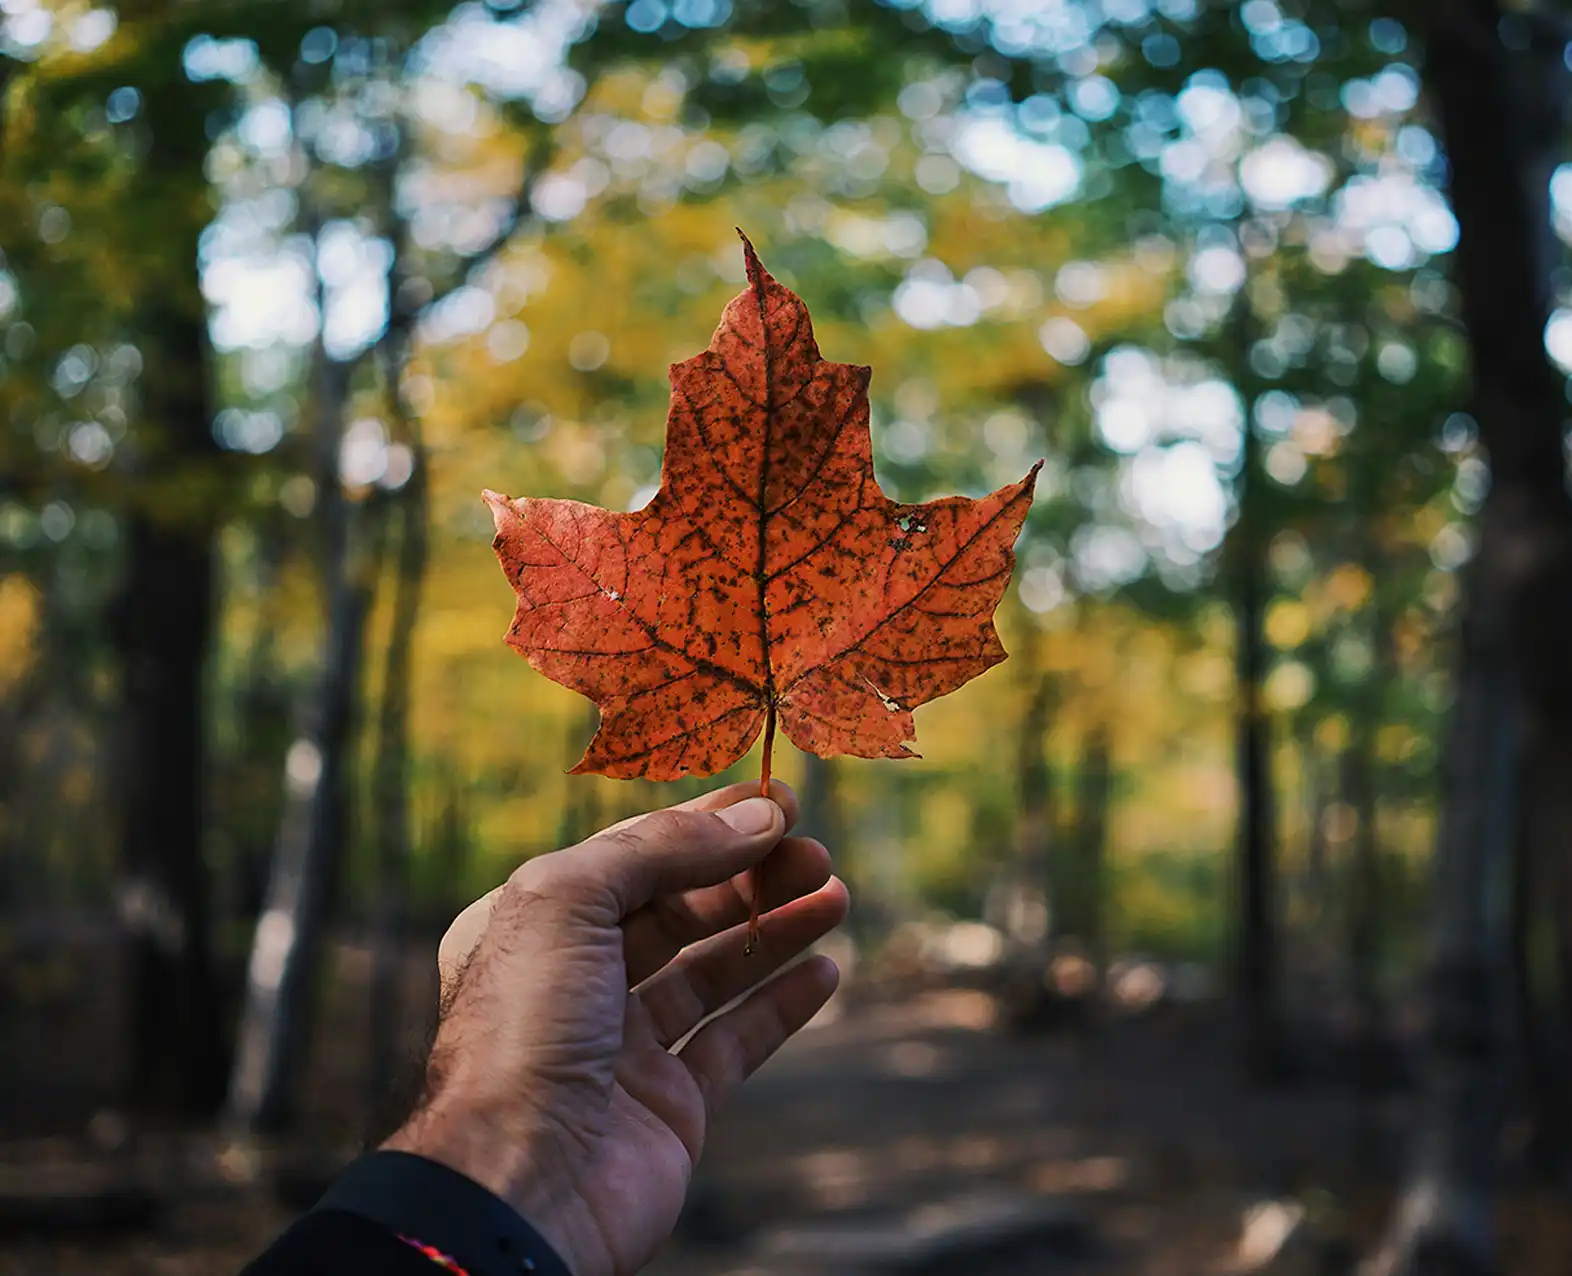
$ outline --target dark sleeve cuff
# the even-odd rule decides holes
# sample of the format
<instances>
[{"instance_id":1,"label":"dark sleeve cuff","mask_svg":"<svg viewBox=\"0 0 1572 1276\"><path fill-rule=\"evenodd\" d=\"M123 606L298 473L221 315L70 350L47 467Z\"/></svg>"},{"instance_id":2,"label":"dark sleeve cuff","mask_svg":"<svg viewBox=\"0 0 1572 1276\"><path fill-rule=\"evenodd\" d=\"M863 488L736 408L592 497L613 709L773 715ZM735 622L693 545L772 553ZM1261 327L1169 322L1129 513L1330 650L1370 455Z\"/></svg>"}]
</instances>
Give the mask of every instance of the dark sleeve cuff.
<instances>
[{"instance_id":1,"label":"dark sleeve cuff","mask_svg":"<svg viewBox=\"0 0 1572 1276\"><path fill-rule=\"evenodd\" d=\"M427 1255L381 1226L361 1216L336 1210L318 1209L302 1217L281 1234L267 1250L243 1270L241 1276L371 1276L440 1276L441 1271Z\"/></svg>"},{"instance_id":2,"label":"dark sleeve cuff","mask_svg":"<svg viewBox=\"0 0 1572 1276\"><path fill-rule=\"evenodd\" d=\"M347 1168L314 1208L313 1212L346 1212L372 1221L397 1237L443 1254L470 1276L572 1276L567 1266L538 1233L506 1202L457 1170L412 1153L383 1150L365 1155Z\"/></svg>"}]
</instances>

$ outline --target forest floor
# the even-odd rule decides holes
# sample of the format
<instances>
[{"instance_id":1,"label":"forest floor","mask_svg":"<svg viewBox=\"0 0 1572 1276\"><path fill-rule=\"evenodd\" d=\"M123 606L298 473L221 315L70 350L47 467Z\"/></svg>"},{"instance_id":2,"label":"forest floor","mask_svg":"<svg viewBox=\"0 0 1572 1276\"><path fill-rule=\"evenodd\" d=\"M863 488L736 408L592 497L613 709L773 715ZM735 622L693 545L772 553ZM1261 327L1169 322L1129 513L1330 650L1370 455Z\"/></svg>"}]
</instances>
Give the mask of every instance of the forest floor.
<instances>
[{"instance_id":1,"label":"forest floor","mask_svg":"<svg viewBox=\"0 0 1572 1276\"><path fill-rule=\"evenodd\" d=\"M1205 1008L1171 1008L1079 1029L1026 1033L1004 1026L994 997L976 989L936 988L897 999L852 995L798 1037L748 1085L714 1130L678 1236L650 1269L651 1276L827 1276L920 1270L947 1256L975 1276L1071 1273L1172 1276L1345 1272L1379 1229L1403 1146L1407 1102L1399 1097L1361 1115L1347 1088L1327 1085L1258 1089L1240 1083L1227 1023ZM327 1140L277 1151L267 1164L297 1167L285 1184L209 1136L143 1141L117 1155L88 1154L84 1139L15 1138L0 1144L0 1276L215 1276L238 1271L311 1197L332 1165L353 1153L352 1140ZM53 1184L150 1187L156 1214L98 1235L25 1236L5 1204ZM1572 1243L1572 1212L1563 1200L1513 1190L1503 1211L1507 1270L1521 1276L1564 1274ZM326 1114L355 1109L349 1074L319 1067L312 1129L331 1129ZM354 1025L330 1014L342 1040L354 1040Z\"/></svg>"}]
</instances>

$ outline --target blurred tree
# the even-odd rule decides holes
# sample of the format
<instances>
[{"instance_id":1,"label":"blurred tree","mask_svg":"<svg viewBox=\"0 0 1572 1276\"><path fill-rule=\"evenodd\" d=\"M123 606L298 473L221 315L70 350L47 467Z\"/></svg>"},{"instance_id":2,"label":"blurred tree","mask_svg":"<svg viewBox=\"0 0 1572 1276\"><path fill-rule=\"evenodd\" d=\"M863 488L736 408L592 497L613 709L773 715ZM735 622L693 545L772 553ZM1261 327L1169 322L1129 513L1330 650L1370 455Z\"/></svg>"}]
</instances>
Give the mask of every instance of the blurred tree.
<instances>
[{"instance_id":1,"label":"blurred tree","mask_svg":"<svg viewBox=\"0 0 1572 1276\"><path fill-rule=\"evenodd\" d=\"M1531 1169L1546 1185L1559 1186L1567 1172L1572 1121L1572 1097L1566 1083L1572 1067L1564 1005L1559 996L1569 971L1556 970L1566 928L1558 894L1558 876L1564 872L1565 843L1551 831L1568 826L1563 821L1572 817L1563 785L1549 781L1540 769L1564 762L1548 746L1529 758L1524 779L1527 794L1514 859L1511 912L1514 1033L1520 1048L1526 1115L1532 1123L1526 1158ZM1548 965L1551 977L1548 991L1542 974Z\"/></svg>"},{"instance_id":2,"label":"blurred tree","mask_svg":"<svg viewBox=\"0 0 1572 1276\"><path fill-rule=\"evenodd\" d=\"M836 861L835 872L845 880L853 880L856 870L855 853L846 840L841 796L839 768L835 761L804 754L802 760L802 773L798 788L800 811L797 832L821 841L831 852Z\"/></svg>"},{"instance_id":3,"label":"blurred tree","mask_svg":"<svg viewBox=\"0 0 1572 1276\"><path fill-rule=\"evenodd\" d=\"M1247 426L1242 443L1238 518L1230 536L1232 601L1235 613L1236 653L1238 821L1235 880L1238 931L1233 954L1235 986L1247 1067L1258 1081L1271 1081L1280 1077L1285 1064L1279 1016L1277 817L1270 768L1271 740L1269 718L1264 701L1265 647L1262 630L1266 588L1266 547L1272 530L1265 523L1269 506L1260 440Z\"/></svg>"},{"instance_id":4,"label":"blurred tree","mask_svg":"<svg viewBox=\"0 0 1572 1276\"><path fill-rule=\"evenodd\" d=\"M361 681L361 649L381 559L381 508L364 508L344 495L339 466L339 441L353 367L319 353L313 413L323 464L317 471L327 540L323 571L328 610L323 659L313 684L298 710L299 721L285 759L285 797L263 910L256 923L225 1119L242 1128L277 1129L289 1120L290 1084L307 1036L308 1004L337 862L346 840L346 772Z\"/></svg>"},{"instance_id":5,"label":"blurred tree","mask_svg":"<svg viewBox=\"0 0 1572 1276\"><path fill-rule=\"evenodd\" d=\"M1045 636L1030 615L1025 623L1026 649L1016 653L1022 664L1016 682L1020 703L1015 765L1016 841L1013 875L1023 902L1039 903L1046 908L1052 934L1064 934L1069 917L1064 906L1072 866L1062 863L1054 844L1055 814L1053 779L1046 748L1055 691L1055 676L1042 664L1040 648Z\"/></svg>"},{"instance_id":6,"label":"blurred tree","mask_svg":"<svg viewBox=\"0 0 1572 1276\"><path fill-rule=\"evenodd\" d=\"M228 879L221 919L249 935L262 908L281 799L278 778L290 737L290 683L281 647L288 616L283 577L294 546L288 516L282 509L264 507L255 513L248 550L255 560L246 566L229 566L227 607L239 609L239 592L249 586L252 628L235 654L233 672L216 680L232 697L220 705L216 716L233 727L228 739L216 743L212 785L214 806L230 815L218 830Z\"/></svg>"},{"instance_id":7,"label":"blurred tree","mask_svg":"<svg viewBox=\"0 0 1572 1276\"><path fill-rule=\"evenodd\" d=\"M1506 14L1491 0L1446 0L1428 7L1426 74L1437 100L1451 171L1451 198L1460 227L1456 269L1471 350L1474 414L1491 463L1491 486L1479 518L1478 549L1466 579L1457 698L1450 727L1436 860L1427 1077L1414 1171L1376 1270L1383 1273L1482 1273L1496 1270L1493 1211L1512 988L1510 972L1513 860L1520 843L1526 762L1540 750L1558 750L1572 728L1572 677L1564 657L1572 636L1572 508L1566 492L1561 385L1546 356L1543 334L1549 316L1554 245L1548 199L1550 174L1563 137L1566 96L1566 28L1549 13Z\"/></svg>"},{"instance_id":8,"label":"blurred tree","mask_svg":"<svg viewBox=\"0 0 1572 1276\"><path fill-rule=\"evenodd\" d=\"M409 703L413 641L429 554L428 462L417 419L406 402L403 375L409 359L414 313L398 263L410 260L409 245L402 244L389 279L390 319L376 349L391 438L408 450L409 476L394 497L390 516L396 520L390 626L383 666L377 741L370 794L374 823L375 866L371 904L371 966L368 1088L374 1112L392 1099L398 1072L401 1017L400 980L408 920L411 858Z\"/></svg>"},{"instance_id":9,"label":"blurred tree","mask_svg":"<svg viewBox=\"0 0 1572 1276\"><path fill-rule=\"evenodd\" d=\"M267 1129L287 1125L312 1018L313 992L325 929L347 850L350 764L369 613L390 520L398 528L392 631L383 681L379 744L371 788L376 853L372 1055L391 1062L390 1030L395 968L393 948L404 910L400 883L408 873L407 748L410 644L427 556L425 451L415 418L405 410L415 326L491 264L528 215L531 185L541 170L541 134L519 165L522 173L496 225L482 242L443 264L414 229L401 186L418 176L421 159L411 137L418 125L403 80L413 54L420 14L401 13L357 31L349 14L341 29L318 28L310 58L304 41L291 71L295 88L292 134L308 176L303 222L317 251L318 311L324 316L316 344L312 488L322 533L321 569L328 612L320 669L284 768L290 803L280 824L266 906L256 930L226 1116L236 1126ZM330 349L323 255L329 240L322 209L358 214L387 244L386 317L377 329L362 335L358 355ZM367 157L339 158L306 123L329 103L364 118L376 158L365 179L342 182ZM381 413L346 424L359 357L369 346L377 355L369 380L381 386ZM389 1077L374 1069L373 1091L385 1092ZM445 264L448 279L432 281Z\"/></svg>"},{"instance_id":10,"label":"blurred tree","mask_svg":"<svg viewBox=\"0 0 1572 1276\"><path fill-rule=\"evenodd\" d=\"M146 110L154 140L144 179L165 189L131 194L146 199L142 224L151 234L150 254L170 249L186 267L180 287L151 290L134 320L145 362L140 437L143 492L124 520L126 551L122 593L111 612L110 629L122 670L120 910L131 943L132 1012L130 1081L134 1103L206 1115L221 1094L223 1066L210 948L210 887L203 856L205 739L204 688L215 601L212 545L219 507L205 490L215 481L204 307L196 279L196 241L201 228L202 160L207 144L187 97L174 85L146 92ZM197 509L180 508L196 494Z\"/></svg>"},{"instance_id":11,"label":"blurred tree","mask_svg":"<svg viewBox=\"0 0 1572 1276\"><path fill-rule=\"evenodd\" d=\"M1396 403L1383 412L1384 387L1374 386L1366 402L1372 428L1358 431L1346 450L1344 490L1347 515L1347 558L1372 584L1370 602L1354 617L1342 641L1354 644L1366 669L1355 683L1347 712L1348 731L1340 761L1341 798L1352 818L1351 861L1347 875L1345 928L1353 1019L1351 1050L1353 1078L1359 1093L1355 1154L1366 1164L1378 1153L1380 1133L1375 1103L1393 1044L1388 1040L1380 987L1383 896L1377 736L1387 717L1387 697L1393 676L1391 601L1398 591L1392 582L1398 571L1384 544L1382 508L1391 495L1387 476L1413 442Z\"/></svg>"},{"instance_id":12,"label":"blurred tree","mask_svg":"<svg viewBox=\"0 0 1572 1276\"><path fill-rule=\"evenodd\" d=\"M1072 877L1074 888L1069 898L1074 933L1080 938L1100 978L1106 973L1108 952L1105 916L1107 905L1107 851L1112 791L1112 778L1107 730L1100 724L1093 725L1082 743L1076 794L1077 827L1072 842L1075 859Z\"/></svg>"},{"instance_id":13,"label":"blurred tree","mask_svg":"<svg viewBox=\"0 0 1572 1276\"><path fill-rule=\"evenodd\" d=\"M193 98L178 71L181 31L161 26L120 42L106 60L59 58L28 71L19 95L26 111L9 115L6 164L20 190L61 172L57 160L78 120L128 78L140 86L123 106L136 131L114 138L107 129L79 153L83 167L57 186L58 234L47 229L37 257L21 239L14 259L34 295L49 296L42 272L90 270L113 257L107 278L123 285L128 274L141 286L111 293L92 320L68 309L69 289L54 314L35 306L34 319L50 338L72 340L87 381L99 363L94 346L121 337L122 381L141 373L137 430L127 441L114 487L103 489L116 503L123 554L118 596L108 610L108 632L119 673L120 727L116 733L115 788L119 796L117 902L128 948L127 1098L137 1109L205 1113L221 1091L222 1050L210 952L210 893L203 853L205 740L204 687L215 599L211 545L229 484L212 439L205 308L197 277L198 239L208 216L202 95ZM63 487L66 474L23 463L13 471L23 487ZM115 186L119 214L91 208L105 180ZM101 466L109 435L74 435ZM31 416L39 413L37 382L18 387ZM58 253L48 246L71 235Z\"/></svg>"},{"instance_id":14,"label":"blurred tree","mask_svg":"<svg viewBox=\"0 0 1572 1276\"><path fill-rule=\"evenodd\" d=\"M593 721L583 705L532 678L498 643L507 608L476 493L485 484L634 507L658 474L667 361L694 353L739 282L731 226L742 223L813 309L829 356L873 366L878 477L894 494L984 490L1047 455L1007 622L1014 665L923 713L922 760L905 768L802 760L804 823L859 829L859 922L882 890L894 917L978 907L982 884L1037 851L1039 778L1077 775L1082 826L1054 842L1057 915L1082 910L1062 884L1106 854L1094 922L1108 943L1213 959L1243 918L1272 918L1270 874L1248 892L1220 888L1235 813L1235 850L1276 871L1286 920L1275 941L1285 987L1305 973L1292 966L1318 925L1337 938L1336 983L1326 998L1283 997L1276 1011L1332 1032L1376 1018L1374 992L1399 985L1435 780L1445 636L1485 477L1467 422L1451 414L1462 368L1437 148L1407 27L1354 0L846 4L194 5L168 17L134 8L104 43L78 48L75 10L49 5L54 33L36 48L0 17L0 47L27 59L4 94L0 571L26 580L26 607L0 588L0 651L36 610L47 638L12 689L19 776L0 775L6 832L44 886L94 838L96 795L77 800L95 753L81 742L107 719L102 594L120 586L153 347L136 334L155 293L191 297L194 260L209 301L206 425L223 453L199 467L208 492L224 492L214 861L277 800L233 797L278 770L289 741L228 723L228 706L273 675L344 726L316 741L318 830L292 864L322 888L348 854L329 806L371 798L350 883L375 892L375 1059L386 1030L389 956L406 853L420 896L411 912L432 921L522 858L639 805L682 795L564 776ZM198 99L183 182L203 233L164 244L153 227L124 228L150 120L145 76ZM333 610L327 536L344 499L345 449L389 474L389 457L407 446L409 472L348 486L392 557L406 558L370 622ZM247 1038L301 1039L323 930L308 896L276 894L251 967L289 988ZM1554 786L1533 782L1539 878L1572 892ZM369 782L358 786L349 706L363 667L381 669ZM1261 847L1306 848L1325 908L1303 910L1289 856L1273 864ZM37 112L38 86L69 73L82 85ZM1572 989L1529 962L1540 1007ZM431 567L414 613L420 501ZM1020 730L1014 757L998 764L1000 722ZM1552 740L1531 750L1559 775Z\"/></svg>"}]
</instances>

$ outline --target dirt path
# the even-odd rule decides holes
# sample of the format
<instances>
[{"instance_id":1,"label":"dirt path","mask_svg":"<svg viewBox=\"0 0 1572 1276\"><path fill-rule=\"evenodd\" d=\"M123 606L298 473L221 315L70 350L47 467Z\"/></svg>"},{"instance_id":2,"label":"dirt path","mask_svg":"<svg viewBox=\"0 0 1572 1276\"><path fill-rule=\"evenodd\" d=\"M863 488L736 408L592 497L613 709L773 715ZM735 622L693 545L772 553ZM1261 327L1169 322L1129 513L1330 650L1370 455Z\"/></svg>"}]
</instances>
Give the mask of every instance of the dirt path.
<instances>
[{"instance_id":1,"label":"dirt path","mask_svg":"<svg viewBox=\"0 0 1572 1276\"><path fill-rule=\"evenodd\" d=\"M1058 1219L1028 1256L960 1267L974 1276L1112 1271L1135 1276L1216 1276L1247 1271L1302 1209L1305 1221L1272 1271L1311 1273L1355 1248L1381 1217L1380 1165L1355 1164L1355 1108L1347 1093L1329 1087L1260 1092L1241 1087L1232 1068L1226 1024L1196 1010L1109 1024L1096 1034L1014 1035L996 1025L994 1002L981 992L951 990L855 1009L809 1029L754 1079L715 1129L678 1238L651 1268L651 1276L837 1276L854 1268L826 1256L804 1264L827 1225L868 1237L888 1212L927 1208L921 1219L943 1218L945 1201L1006 1199L1049 1211ZM0 1274L25 1276L176 1276L235 1272L290 1216L257 1189L239 1190L215 1172L211 1146L198 1142L172 1157L161 1179L181 1185L157 1232L107 1245L0 1241ZM1513 1272L1551 1276L1572 1246L1572 1229L1553 1203L1515 1202L1511 1216ZM1402 1109L1392 1109L1380 1139L1395 1160L1401 1145ZM14 1146L6 1173L26 1175Z\"/></svg>"}]
</instances>

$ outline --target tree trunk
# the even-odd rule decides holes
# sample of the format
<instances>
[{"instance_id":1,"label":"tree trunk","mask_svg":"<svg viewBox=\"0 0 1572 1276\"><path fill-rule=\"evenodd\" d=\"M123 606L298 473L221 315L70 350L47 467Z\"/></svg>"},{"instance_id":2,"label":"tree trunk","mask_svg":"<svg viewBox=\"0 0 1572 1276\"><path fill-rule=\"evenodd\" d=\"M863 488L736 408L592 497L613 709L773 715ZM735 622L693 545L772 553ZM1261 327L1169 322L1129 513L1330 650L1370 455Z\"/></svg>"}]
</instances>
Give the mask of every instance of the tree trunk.
<instances>
[{"instance_id":1,"label":"tree trunk","mask_svg":"<svg viewBox=\"0 0 1572 1276\"><path fill-rule=\"evenodd\" d=\"M4 147L6 139L9 135L7 127L7 107L9 103L8 91L10 82L19 66L18 60L6 54L0 54L0 159L4 159Z\"/></svg>"},{"instance_id":2,"label":"tree trunk","mask_svg":"<svg viewBox=\"0 0 1572 1276\"><path fill-rule=\"evenodd\" d=\"M1378 808L1371 705L1357 705L1352 716L1355 725L1341 760L1343 799L1354 812L1352 860L1347 880L1346 938L1353 1019L1350 1058L1356 1095L1355 1164L1369 1167L1380 1147L1375 1109L1382 1019L1377 974L1380 895L1380 863L1376 824Z\"/></svg>"},{"instance_id":3,"label":"tree trunk","mask_svg":"<svg viewBox=\"0 0 1572 1276\"><path fill-rule=\"evenodd\" d=\"M1558 997L1556 1006L1562 1041L1565 1045L1564 1057L1572 1056L1572 855L1568 855L1564 843L1550 870L1552 875L1552 938ZM1567 1157L1566 1143L1562 1142L1560 1155ZM1572 1128L1572 1114L1568 1115L1568 1126ZM1568 1068L1562 1075L1563 1080L1572 1069Z\"/></svg>"},{"instance_id":4,"label":"tree trunk","mask_svg":"<svg viewBox=\"0 0 1572 1276\"><path fill-rule=\"evenodd\" d=\"M1551 867L1552 879L1552 904L1554 924L1552 941L1559 1003L1559 1015L1564 1038L1572 1043L1572 855L1565 854L1565 845Z\"/></svg>"},{"instance_id":5,"label":"tree trunk","mask_svg":"<svg viewBox=\"0 0 1572 1276\"><path fill-rule=\"evenodd\" d=\"M1572 516L1563 484L1561 381L1547 361L1542 336L1550 304L1550 270L1555 258L1548 204L1548 179L1559 149L1565 77L1564 36L1525 22L1529 49L1511 53L1501 44L1501 10L1489 0L1434 0L1423 9L1428 23L1427 75L1438 104L1452 178L1452 203L1461 229L1455 266L1473 358L1475 415L1492 464L1492 487L1478 521L1478 549L1465 580L1458 691L1450 730L1435 867L1430 1021L1424 1098L1413 1168L1386 1244L1369 1268L1375 1274L1487 1273L1497 1270L1492 1223L1503 1086L1511 1019L1510 935L1513 857L1520 841L1525 759L1572 727L1572 675L1564 655L1572 642Z\"/></svg>"},{"instance_id":6,"label":"tree trunk","mask_svg":"<svg viewBox=\"0 0 1572 1276\"><path fill-rule=\"evenodd\" d=\"M124 600L116 636L123 675L121 850L117 903L126 938L130 1014L128 1100L135 1110L200 1116L210 1111L222 1093L221 1048L210 949L208 883L202 854L203 678L211 626L212 564L206 536L189 536L160 527L149 518L134 515L126 532L128 550Z\"/></svg>"},{"instance_id":7,"label":"tree trunk","mask_svg":"<svg viewBox=\"0 0 1572 1276\"><path fill-rule=\"evenodd\" d=\"M1436 857L1427 1074L1413 1175L1400 1205L1395 1234L1376 1271L1427 1276L1432 1273L1484 1273L1493 1271L1492 1217L1504 1047L1500 1010L1510 998L1508 951L1512 854L1522 750L1522 703L1510 674L1503 630L1504 603L1482 579L1476 570L1470 612L1464 622L1461 685L1454 709L1444 779L1444 803Z\"/></svg>"},{"instance_id":8,"label":"tree trunk","mask_svg":"<svg viewBox=\"0 0 1572 1276\"><path fill-rule=\"evenodd\" d=\"M334 457L328 479L318 486L326 533L327 636L320 672L301 714L302 724L285 760L285 801L264 910L257 924L248 971L246 995L227 1103L226 1121L237 1128L275 1130L289 1122L294 1081L307 1038L312 991L335 871L344 851L346 774L361 664L364 630L374 585L376 556L372 543L376 511L352 506L343 493ZM336 438L348 392L350 367L323 359L317 405L319 434Z\"/></svg>"},{"instance_id":9,"label":"tree trunk","mask_svg":"<svg viewBox=\"0 0 1572 1276\"><path fill-rule=\"evenodd\" d=\"M1261 699L1265 657L1261 632L1265 590L1265 555L1261 513L1259 443L1249 428L1245 432L1240 518L1235 529L1236 723L1236 760L1239 803L1236 856L1237 931L1234 956L1235 997L1243 1036L1245 1065L1253 1079L1267 1081L1276 1078L1281 1062L1277 1003L1277 960L1275 823L1270 766L1269 725Z\"/></svg>"},{"instance_id":10,"label":"tree trunk","mask_svg":"<svg viewBox=\"0 0 1572 1276\"><path fill-rule=\"evenodd\" d=\"M136 320L145 369L141 382L141 407L132 443L139 499L124 517L125 575L111 614L111 636L121 675L118 911L124 928L129 1015L127 1100L136 1111L201 1116L211 1112L223 1094L222 1053L211 957L209 884L203 854L205 734L204 684L214 611L213 531L216 523L219 456L211 431L205 306L198 283L197 238L202 226L189 210L200 206L207 141L201 123L174 90L149 92L145 116L159 134L139 184L139 225L160 239L157 257L182 262L180 275L145 299Z\"/></svg>"},{"instance_id":11,"label":"tree trunk","mask_svg":"<svg viewBox=\"0 0 1572 1276\"><path fill-rule=\"evenodd\" d=\"M800 813L796 832L820 840L839 862L835 871L845 880L855 869L848 859L850 848L845 832L839 781L839 769L833 760L821 758L811 753L803 753L803 775L799 801Z\"/></svg>"},{"instance_id":12,"label":"tree trunk","mask_svg":"<svg viewBox=\"0 0 1572 1276\"><path fill-rule=\"evenodd\" d=\"M255 587L260 597L257 622L233 702L238 719L238 746L230 762L229 795L234 805L229 833L232 846L231 879L226 921L249 932L263 908L273 842L279 818L276 784L284 752L290 740L289 698L278 656L278 635L283 619L284 599L278 587L287 551L286 530L274 520L264 520L257 528Z\"/></svg>"},{"instance_id":13,"label":"tree trunk","mask_svg":"<svg viewBox=\"0 0 1572 1276\"><path fill-rule=\"evenodd\" d=\"M1390 620L1381 593L1387 573L1373 522L1379 514L1380 457L1365 455L1361 473L1349 485L1359 495L1354 502L1361 566L1374 584L1374 598L1362 615L1372 657L1363 687L1350 713L1351 734L1342 757L1342 796L1353 812L1352 860L1348 877L1346 937L1353 1008L1352 1065L1357 1101L1355 1143L1357 1164L1369 1167L1380 1164L1381 1140L1376 1107L1385 1067L1384 1009L1380 992L1380 964L1383 872L1379 832L1379 783L1376 745L1394 662Z\"/></svg>"},{"instance_id":14,"label":"tree trunk","mask_svg":"<svg viewBox=\"0 0 1572 1276\"><path fill-rule=\"evenodd\" d=\"M1512 942L1511 949L1516 1038L1522 1058L1527 1112L1533 1123L1528 1152L1529 1164L1543 1183L1557 1183L1566 1174L1572 1133L1572 1098L1567 1079L1572 1076L1572 1043L1560 1010L1561 978L1556 970L1558 935L1564 932L1566 914L1559 907L1557 878L1564 870L1572 840L1572 792L1565 780L1572 772L1572 752L1566 740L1529 740L1526 788L1513 880Z\"/></svg>"},{"instance_id":15,"label":"tree trunk","mask_svg":"<svg viewBox=\"0 0 1572 1276\"><path fill-rule=\"evenodd\" d=\"M796 832L820 840L833 853L845 851L838 774L834 761L806 752L803 756L804 772L799 800L800 814Z\"/></svg>"},{"instance_id":16,"label":"tree trunk","mask_svg":"<svg viewBox=\"0 0 1572 1276\"><path fill-rule=\"evenodd\" d=\"M372 887L369 1092L374 1118L382 1116L404 1071L399 1051L400 1024L399 979L407 920L411 848L408 794L408 719L413 639L428 552L426 459L422 448L410 429L398 431L400 437L408 436L413 455L411 476L397 498L399 538L392 617L380 711L379 740L372 786L372 803L375 814L375 873ZM384 368L389 402L397 400L401 361L395 354Z\"/></svg>"},{"instance_id":17,"label":"tree trunk","mask_svg":"<svg viewBox=\"0 0 1572 1276\"><path fill-rule=\"evenodd\" d=\"M558 818L557 845L563 847L574 845L598 830L602 815L599 790L594 780L578 782L569 779L567 794ZM592 704L586 704L574 718L565 737L565 770L570 770L582 755L586 741L594 734L599 718L598 709Z\"/></svg>"},{"instance_id":18,"label":"tree trunk","mask_svg":"<svg viewBox=\"0 0 1572 1276\"><path fill-rule=\"evenodd\" d=\"M450 772L442 780L442 805L433 827L429 829L424 840L429 876L424 878L424 888L415 893L421 926L440 934L470 901L466 886L469 880L474 846L469 823L465 786Z\"/></svg>"},{"instance_id":19,"label":"tree trunk","mask_svg":"<svg viewBox=\"0 0 1572 1276\"><path fill-rule=\"evenodd\" d=\"M1327 768L1312 732L1306 731L1301 734L1298 744L1304 791L1304 813L1307 823L1305 857L1305 888L1307 896L1307 922L1317 932L1315 940L1315 958L1318 968L1324 965L1319 931L1328 914L1332 891L1326 831L1325 827L1331 786L1326 774Z\"/></svg>"},{"instance_id":20,"label":"tree trunk","mask_svg":"<svg viewBox=\"0 0 1572 1276\"><path fill-rule=\"evenodd\" d=\"M1053 844L1053 803L1052 780L1046 752L1046 737L1050 721L1054 688L1051 675L1040 670L1042 645L1041 628L1030 619L1030 641L1019 657L1029 681L1024 690L1016 753L1016 788L1017 806L1015 888L1021 901L1035 903L1039 894L1048 916L1052 933L1059 931L1063 912L1063 881L1068 866L1056 862Z\"/></svg>"},{"instance_id":21,"label":"tree trunk","mask_svg":"<svg viewBox=\"0 0 1572 1276\"><path fill-rule=\"evenodd\" d=\"M1076 798L1078 829L1075 848L1076 861L1071 902L1074 931L1086 946L1088 956L1095 966L1099 988L1107 966L1107 949L1104 920L1106 889L1106 851L1112 785L1107 732L1102 726L1092 728L1084 742Z\"/></svg>"}]
</instances>

